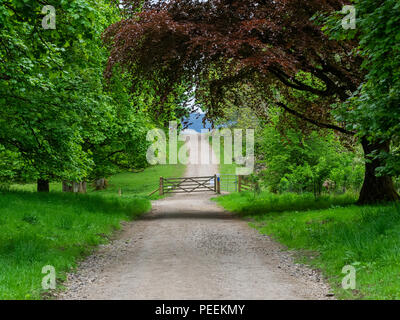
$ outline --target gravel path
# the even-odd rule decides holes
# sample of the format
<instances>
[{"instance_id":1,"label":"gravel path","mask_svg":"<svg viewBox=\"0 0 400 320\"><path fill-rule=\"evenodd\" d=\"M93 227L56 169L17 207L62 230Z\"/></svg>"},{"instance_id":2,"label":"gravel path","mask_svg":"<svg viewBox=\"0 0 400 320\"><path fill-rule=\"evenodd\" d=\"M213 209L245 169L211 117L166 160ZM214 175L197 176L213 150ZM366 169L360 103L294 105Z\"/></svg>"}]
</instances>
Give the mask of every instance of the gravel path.
<instances>
[{"instance_id":1,"label":"gravel path","mask_svg":"<svg viewBox=\"0 0 400 320\"><path fill-rule=\"evenodd\" d=\"M284 250L282 246L248 226L246 222L226 212L209 199L214 194L196 194L192 195L178 195L154 202L152 212L135 221L125 224L117 239L102 247L94 254L81 263L77 272L69 275L66 285L69 290L59 295L58 299L328 299L329 288L322 280L319 274L303 265L294 264L291 254ZM186 176L195 176L213 175L218 172L215 165L188 164ZM201 155L203 163L208 156L196 150L190 150L191 162ZM211 149L206 140L201 139L201 150Z\"/></svg>"}]
</instances>

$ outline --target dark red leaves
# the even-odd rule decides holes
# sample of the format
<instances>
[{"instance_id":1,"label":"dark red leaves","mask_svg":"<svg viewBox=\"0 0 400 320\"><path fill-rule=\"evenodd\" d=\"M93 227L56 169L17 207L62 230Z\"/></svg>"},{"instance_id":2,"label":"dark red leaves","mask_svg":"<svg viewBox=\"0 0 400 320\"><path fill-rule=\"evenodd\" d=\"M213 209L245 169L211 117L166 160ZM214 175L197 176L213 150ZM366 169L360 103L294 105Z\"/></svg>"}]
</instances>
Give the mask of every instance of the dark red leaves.
<instances>
[{"instance_id":1,"label":"dark red leaves","mask_svg":"<svg viewBox=\"0 0 400 320\"><path fill-rule=\"evenodd\" d=\"M113 66L119 65L133 74L136 79L153 79L157 75L160 85L159 89L165 93L172 88L173 82L196 85L199 90L214 77L225 79L234 78L242 72L248 75L248 80L257 75L258 79L273 77L290 88L307 91L324 96L337 96L345 100L347 88L351 91L358 86L362 78L358 67L350 53L353 47L349 44L339 43L329 40L311 20L314 13L340 10L345 1L339 0L266 0L262 1L244 0L239 1L217 0L201 1L187 0L152 1L122 0L123 4L131 18L119 22L109 27L104 36L104 40L110 46L111 51L106 74L111 75ZM293 81L294 76L300 71L308 72L325 84L326 90L308 90L312 87ZM218 100L215 96L207 98Z\"/></svg>"}]
</instances>

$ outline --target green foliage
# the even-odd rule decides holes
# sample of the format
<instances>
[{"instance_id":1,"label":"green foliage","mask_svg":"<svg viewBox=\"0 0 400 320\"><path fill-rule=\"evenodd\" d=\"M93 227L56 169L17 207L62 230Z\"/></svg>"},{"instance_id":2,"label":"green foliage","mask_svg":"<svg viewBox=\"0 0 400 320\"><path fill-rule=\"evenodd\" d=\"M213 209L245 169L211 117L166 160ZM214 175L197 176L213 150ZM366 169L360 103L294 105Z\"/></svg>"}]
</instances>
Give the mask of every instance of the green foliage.
<instances>
[{"instance_id":1,"label":"green foliage","mask_svg":"<svg viewBox=\"0 0 400 320\"><path fill-rule=\"evenodd\" d=\"M129 220L134 218L150 209L150 202L143 198L106 197L90 195L68 194L57 193L41 194L26 192L0 192L0 299L40 299L43 292L41 285L43 275L42 268L47 265L55 266L58 286L65 280L65 274L77 266L77 260L92 251L94 246L106 242L108 236L116 229L120 229L120 220Z\"/></svg>"},{"instance_id":2,"label":"green foliage","mask_svg":"<svg viewBox=\"0 0 400 320\"><path fill-rule=\"evenodd\" d=\"M359 55L364 58L363 68L366 73L364 82L348 102L338 110L338 120L347 120L360 136L368 136L371 141L394 140L394 150L389 154L380 154L386 161L385 166L378 169L378 173L383 174L396 175L400 173L399 135L400 129L400 111L399 107L400 101L400 4L398 0L377 1L373 0L353 0L354 4L357 10L357 23L356 30L345 31L340 26L340 16L336 15L326 18L326 31L334 38L341 40L355 39L359 41L359 46L355 54Z\"/></svg>"},{"instance_id":3,"label":"green foliage","mask_svg":"<svg viewBox=\"0 0 400 320\"><path fill-rule=\"evenodd\" d=\"M118 73L106 84L103 74L108 55L107 49L103 47L101 36L106 27L120 18L120 13L116 6L107 1L50 1L46 4L56 7L56 30L46 30L42 28L41 21L44 16L41 12L43 5L37 1L25 0L2 0L0 14L0 75L0 159L5 159L11 154L15 165L10 167L9 162L0 161L0 175L6 179L29 181L36 179L81 181L87 179L107 176L122 168L141 168L147 165L145 159L145 151L147 147L145 136L147 129L153 126L147 117L142 113L143 104L140 99L132 99L129 89L131 78L120 77Z\"/></svg>"},{"instance_id":4,"label":"green foliage","mask_svg":"<svg viewBox=\"0 0 400 320\"><path fill-rule=\"evenodd\" d=\"M265 126L262 135L261 144L258 150L260 161L266 169L262 171L265 186L272 192L312 192L319 195L322 191L344 192L348 190L358 190L362 184L364 169L360 154L346 150L334 133L329 133L312 131L308 134L304 134L294 128L281 127L280 121L281 113L277 111L270 113L270 123Z\"/></svg>"}]
</instances>

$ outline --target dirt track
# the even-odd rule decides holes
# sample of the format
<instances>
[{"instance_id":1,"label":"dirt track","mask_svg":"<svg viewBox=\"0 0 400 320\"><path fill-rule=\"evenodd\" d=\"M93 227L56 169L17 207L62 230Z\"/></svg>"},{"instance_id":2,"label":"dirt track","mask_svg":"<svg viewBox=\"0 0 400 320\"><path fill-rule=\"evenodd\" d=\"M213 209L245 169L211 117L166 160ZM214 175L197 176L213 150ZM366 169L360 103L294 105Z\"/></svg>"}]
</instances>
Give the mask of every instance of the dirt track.
<instances>
[{"instance_id":1,"label":"dirt track","mask_svg":"<svg viewBox=\"0 0 400 320\"><path fill-rule=\"evenodd\" d=\"M139 220L125 224L123 231L111 244L101 247L99 251L82 263L77 273L70 276L66 286L70 289L60 296L61 299L325 299L329 289L322 281L317 273L303 266L295 265L289 253L282 250L280 245L249 227L247 223L222 210L210 198L213 194L179 195L153 202L153 211ZM213 175L218 172L216 165L208 165L188 164L186 176ZM191 150L192 159L201 156L198 150ZM207 141L202 139L202 148L209 148Z\"/></svg>"}]
</instances>

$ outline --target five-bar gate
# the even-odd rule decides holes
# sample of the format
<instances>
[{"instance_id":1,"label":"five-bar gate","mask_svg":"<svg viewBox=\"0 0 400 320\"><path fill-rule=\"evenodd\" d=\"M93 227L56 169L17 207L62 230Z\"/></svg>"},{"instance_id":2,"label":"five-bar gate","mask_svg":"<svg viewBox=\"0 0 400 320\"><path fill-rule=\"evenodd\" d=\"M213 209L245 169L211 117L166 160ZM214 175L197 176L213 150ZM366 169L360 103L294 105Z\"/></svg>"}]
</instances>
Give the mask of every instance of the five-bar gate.
<instances>
[{"instance_id":1,"label":"five-bar gate","mask_svg":"<svg viewBox=\"0 0 400 320\"><path fill-rule=\"evenodd\" d=\"M220 179L215 175L213 176L192 177L172 178L166 178L160 177L159 194L161 195L173 193L186 193L205 192L209 192L220 193Z\"/></svg>"}]
</instances>

